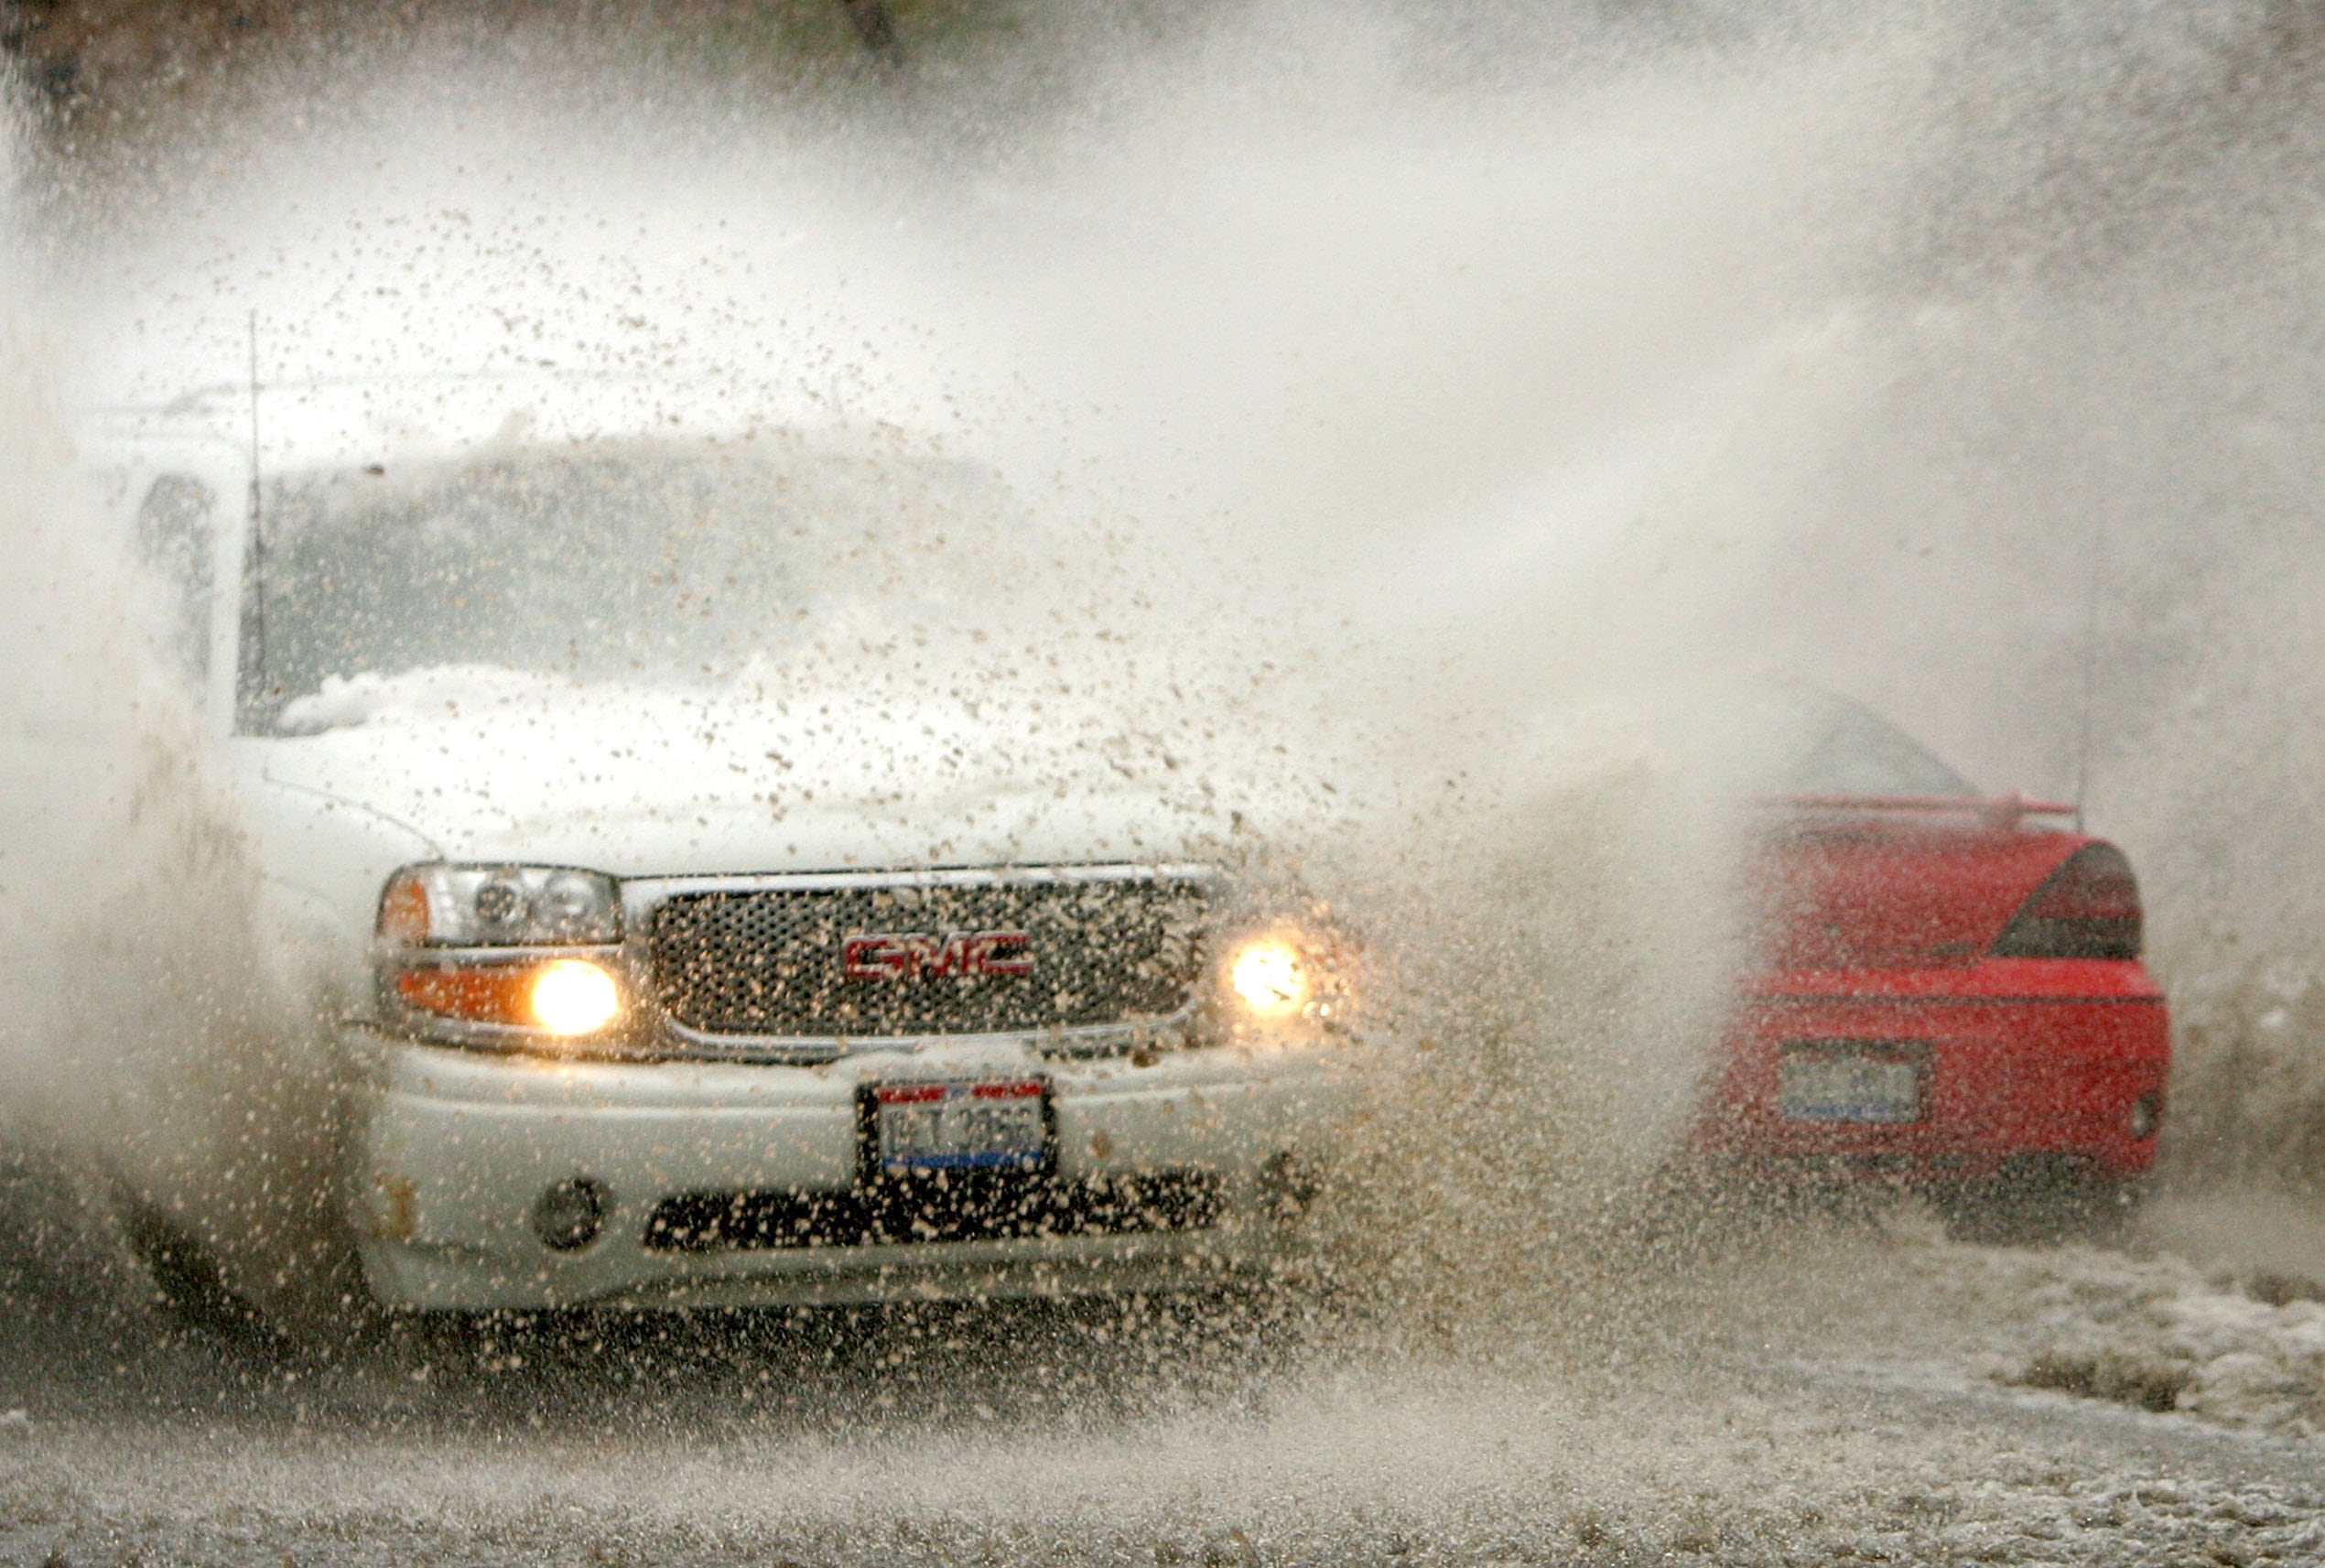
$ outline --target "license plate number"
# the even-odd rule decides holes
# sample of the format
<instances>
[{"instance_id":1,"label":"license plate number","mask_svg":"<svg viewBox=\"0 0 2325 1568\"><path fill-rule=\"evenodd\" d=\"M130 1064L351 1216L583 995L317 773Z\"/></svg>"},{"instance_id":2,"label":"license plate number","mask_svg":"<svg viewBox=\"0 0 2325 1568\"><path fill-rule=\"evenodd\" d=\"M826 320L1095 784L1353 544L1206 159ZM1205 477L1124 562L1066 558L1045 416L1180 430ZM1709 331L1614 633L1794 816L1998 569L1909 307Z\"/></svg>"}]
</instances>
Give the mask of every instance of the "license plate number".
<instances>
[{"instance_id":1,"label":"license plate number","mask_svg":"<svg viewBox=\"0 0 2325 1568\"><path fill-rule=\"evenodd\" d=\"M1044 1085L1039 1079L877 1085L871 1093L874 1162L884 1174L975 1169L1034 1170L1046 1163L1048 1144Z\"/></svg>"},{"instance_id":2,"label":"license plate number","mask_svg":"<svg viewBox=\"0 0 2325 1568\"><path fill-rule=\"evenodd\" d=\"M1922 1068L1913 1060L1875 1054L1798 1050L1787 1053L1780 1065L1780 1105L1785 1119L1822 1122L1898 1123L1919 1120L1922 1111Z\"/></svg>"}]
</instances>

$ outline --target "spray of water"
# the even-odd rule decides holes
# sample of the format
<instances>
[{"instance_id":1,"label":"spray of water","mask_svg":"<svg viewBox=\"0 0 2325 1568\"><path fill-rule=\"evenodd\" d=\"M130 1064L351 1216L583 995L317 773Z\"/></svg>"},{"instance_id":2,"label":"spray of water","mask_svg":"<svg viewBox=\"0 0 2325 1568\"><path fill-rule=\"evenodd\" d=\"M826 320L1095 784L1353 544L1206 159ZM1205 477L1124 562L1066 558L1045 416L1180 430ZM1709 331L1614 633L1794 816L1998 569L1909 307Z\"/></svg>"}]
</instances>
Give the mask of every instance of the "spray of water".
<instances>
[{"instance_id":1,"label":"spray of water","mask_svg":"<svg viewBox=\"0 0 2325 1568\"><path fill-rule=\"evenodd\" d=\"M563 1382L502 1360L342 1388L351 1429L433 1397L455 1453L281 1449L171 1476L170 1509L207 1489L323 1520L351 1488L391 1515L623 1519L648 1496L671 1531L731 1528L767 1554L1090 1555L1406 1554L1799 1554L1833 1444L1748 1394L1711 1405L1691 1346L1762 1346L1844 1314L1942 1339L1888 1251L1810 1227L1722 1274L1653 1257L1625 1211L1682 1121L1734 969L1728 801L1750 741L1722 732L1713 676L1798 674L1870 698L1995 786L2071 787L2093 541L2102 553L2092 816L2143 869L2161 959L2186 1018L2179 1123L2293 1165L2318 1158L2308 708L2313 341L2284 328L2313 293L2302 187L2300 53L2234 7L2055 5L1984 35L1919 9L1646 7L1595 27L1515 7L1191 9L1152 27L1098 5L1001 49L962 22L901 74L835 67L767 95L710 59L636 58L546 33L382 47L348 72L284 67L231 117L185 116L173 144L102 148L49 187L43 272L20 207L6 212L0 391L5 595L0 1065L24 1146L61 1148L98 1199L112 1168L186 1193L249 1287L301 1277L335 1094L295 947L284 948L166 677L113 501L73 480L71 409L240 378L246 312L260 312L263 381L575 368L717 393L766 420L874 424L1007 478L1010 568L919 626L835 618L792 671L847 669L888 705L969 686L990 720L1046 735L1035 782L1075 791L1138 773L1199 800L1276 806L1260 878L1327 903L1367 945L1363 1092L1329 1195L1324 1268L1382 1329L1271 1385L1210 1325L1174 1338L1141 1306L1089 1332L1010 1320L1007 1357L933 1328L612 1344ZM1237 1363L1227 1394L1109 1439L1122 1368L1208 1353ZM926 561L871 546L830 564L871 602L912 586ZM485 1465L470 1438L547 1418L544 1446ZM1853 1453L1846 1485L1895 1493L1894 1442ZM1738 1414L1787 1445L1776 1479L1730 1427ZM1928 1460L1934 1488L1984 1452L1967 1439Z\"/></svg>"},{"instance_id":2,"label":"spray of water","mask_svg":"<svg viewBox=\"0 0 2325 1568\"><path fill-rule=\"evenodd\" d=\"M1809 151L1864 135L1866 101L1832 89L1873 67L1844 49L1770 70L1622 71L1545 107L1518 93L1459 113L1395 63L1396 29L1379 17L1290 38L1267 27L1201 32L1173 61L1206 82L1193 101L1120 77L1107 125L1038 124L966 171L932 144L941 103L876 104L845 135L814 114L709 117L515 106L514 84L571 61L500 68L439 55L377 74L325 116L301 93L246 125L249 173L139 204L81 218L106 259L70 329L96 351L96 400L152 403L235 377L254 308L273 429L296 425L306 384L526 370L703 390L762 419L893 425L1004 473L1039 539L1005 584L982 590L898 541L827 563L863 599L946 570L949 623L884 640L839 623L813 650L899 703L919 689L976 687L993 723L1060 737L1032 766L1044 788L1096 790L1127 767L1168 773L1281 834L1268 867L1368 934L1375 951L1368 1115L1346 1148L1338 1271L1439 1320L1564 1290L1562 1230L1650 1172L1683 1117L1730 966L1718 761L1692 749L1674 683L1695 673L1702 618L1786 488L1779 469L1736 460L1834 396L1837 319L1817 268L1767 229L1768 211L1811 212L1834 194ZM335 1097L302 974L255 935L265 905L209 803L182 717L150 693L122 606L126 540L45 520L46 536L85 556L110 684L79 706L107 719L93 745L144 782L81 831L114 885L75 884L41 997L89 996L68 982L91 932L135 960L94 1000L119 1017L57 1119L92 1130L146 1190L181 1192L251 1288L291 1279L314 1236ZM54 1054L72 1026L30 1004L16 1012L26 1059ZM1260 84L1291 67L1301 93L1271 103ZM1295 64L1286 50L1321 39L1331 57Z\"/></svg>"},{"instance_id":3,"label":"spray of water","mask_svg":"<svg viewBox=\"0 0 2325 1568\"><path fill-rule=\"evenodd\" d=\"M65 345L87 341L64 313L15 203L22 188L12 184L0 265L0 399L5 399L11 470L0 525L16 566L5 586L9 687L0 704L7 816L0 914L13 955L0 1003L0 1063L8 1083L10 1152L26 1163L25 1199L10 1215L31 1228L28 1257L72 1283L113 1277L127 1195L160 1195L254 1292L284 1296L339 1286L313 1265L327 1237L328 1141L338 1089L307 1044L330 1000L313 986L297 946L259 940L261 890L235 810L208 770L199 714L169 661L173 610L161 585L139 568L119 503L78 460L76 417L92 389L59 370L79 360ZM10 157L27 156L18 124L10 126Z\"/></svg>"},{"instance_id":4,"label":"spray of water","mask_svg":"<svg viewBox=\"0 0 2325 1568\"><path fill-rule=\"evenodd\" d=\"M1890 708L1996 784L2067 786L2093 541L2103 549L2094 812L2145 867L2171 976L2205 1019L2262 982L2214 936L2248 885L2207 891L2222 846L2279 865L2287 814L2220 808L2216 774L2149 764L2166 736L2218 737L2190 754L2270 758L2258 708L2216 695L2279 653L2301 550L2265 542L2202 578L2238 640L2168 598L2235 524L2192 536L2179 519L2289 514L2303 484L2279 404L2185 440L2190 416L2248 400L2246 364L2196 377L2223 320L2252 348L2298 267L2275 242L2224 253L2199 221L2156 237L2125 213L2190 208L2125 166L2228 170L2254 191L2233 113L2170 136L2100 80L2112 60L2156 103L2232 104L2254 35L2153 16L2102 43L2065 12L1995 40L1898 11L1865 25L1808 8L1724 38L1646 24L1499 36L1498 71L1466 27L1393 11L1208 16L1130 40L1101 6L1068 28L1072 90L1040 49L1003 58L973 35L917 76L835 73L768 104L703 60L645 64L548 35L491 64L454 38L379 50L353 74L287 72L225 131L112 155L112 182L60 215L84 287L36 326L27 280L9 286L16 341L66 332L103 371L71 397L155 402L239 374L246 311L259 311L265 382L552 370L705 388L764 419L888 424L1002 472L1041 532L1030 568L873 673L898 689L973 676L1108 719L1043 765L1068 790L1119 772L1120 735L1220 795L1291 799L1282 873L1369 934L1380 977L1367 1121L1349 1132L1342 1268L1436 1326L1530 1319L1511 1303L1569 1303L1598 1283L1563 1238L1652 1170L1685 1114L1735 957L1725 897L1736 756L1706 740L1704 676L1775 671L1817 677ZM73 1084L51 1120L139 1130L133 1141L277 1272L332 1103L249 889L168 701L151 688L117 539L70 503L52 353L18 350L5 387L29 479L5 503L65 617L27 614L14 770L49 770L33 705L77 715L118 792L27 790L25 813L78 811L70 830L11 835L59 853L10 872L8 918L52 933L7 1011L18 1072ZM300 1085L295 1102L235 1125L105 1111L124 1091L249 1112L255 1083ZM92 936L125 953L178 955L92 989L80 957ZM2289 1053L2272 1126L2298 1141L2314 1101ZM2181 326L2189 269L2234 262L2200 330ZM926 564L875 550L839 563L875 595ZM2040 251L2059 211L2086 215L2099 243ZM2030 173L2076 154L2087 177L2028 197ZM118 1013L105 1054L74 1052L92 1009ZM2207 1102L2205 1046L2182 1098L2201 1120Z\"/></svg>"}]
</instances>

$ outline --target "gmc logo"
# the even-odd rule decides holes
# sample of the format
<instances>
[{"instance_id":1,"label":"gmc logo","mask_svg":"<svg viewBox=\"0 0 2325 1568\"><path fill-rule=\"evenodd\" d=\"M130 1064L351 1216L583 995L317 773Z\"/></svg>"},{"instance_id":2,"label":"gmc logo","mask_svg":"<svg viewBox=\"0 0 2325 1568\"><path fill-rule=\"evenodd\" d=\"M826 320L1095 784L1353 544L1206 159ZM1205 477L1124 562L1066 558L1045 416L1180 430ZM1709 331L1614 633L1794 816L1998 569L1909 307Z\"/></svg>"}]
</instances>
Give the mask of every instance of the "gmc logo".
<instances>
[{"instance_id":1,"label":"gmc logo","mask_svg":"<svg viewBox=\"0 0 2325 1568\"><path fill-rule=\"evenodd\" d=\"M943 937L926 934L861 934L846 936L842 946L846 976L859 979L896 979L960 976L1017 976L1033 972L1030 934L1022 930L946 934Z\"/></svg>"}]
</instances>

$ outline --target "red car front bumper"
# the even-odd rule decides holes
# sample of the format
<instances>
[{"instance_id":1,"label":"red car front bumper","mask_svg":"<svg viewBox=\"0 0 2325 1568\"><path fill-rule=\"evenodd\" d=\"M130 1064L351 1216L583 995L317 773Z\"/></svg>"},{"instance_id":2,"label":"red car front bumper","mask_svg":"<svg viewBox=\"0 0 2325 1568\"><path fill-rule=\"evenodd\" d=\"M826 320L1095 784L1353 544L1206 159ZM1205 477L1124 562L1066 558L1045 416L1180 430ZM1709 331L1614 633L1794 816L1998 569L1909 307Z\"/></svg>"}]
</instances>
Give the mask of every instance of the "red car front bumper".
<instances>
[{"instance_id":1,"label":"red car front bumper","mask_svg":"<svg viewBox=\"0 0 2325 1568\"><path fill-rule=\"evenodd\" d=\"M2169 1056L2168 1010L2159 989L2137 961L1989 958L1970 965L1906 969L1800 971L1761 975L1740 1000L1692 1144L1701 1157L1812 1177L1873 1177L1940 1184L1978 1180L2027 1159L2075 1162L2097 1180L2126 1181L2153 1164ZM1795 1075L1788 1105L1786 1063L1820 1057L1893 1064L1875 1075L1894 1088L1910 1067L1918 1091L1909 1108L1891 1100L1878 1113L1892 1119L1859 1119L1845 1104L1807 1102Z\"/></svg>"}]
</instances>

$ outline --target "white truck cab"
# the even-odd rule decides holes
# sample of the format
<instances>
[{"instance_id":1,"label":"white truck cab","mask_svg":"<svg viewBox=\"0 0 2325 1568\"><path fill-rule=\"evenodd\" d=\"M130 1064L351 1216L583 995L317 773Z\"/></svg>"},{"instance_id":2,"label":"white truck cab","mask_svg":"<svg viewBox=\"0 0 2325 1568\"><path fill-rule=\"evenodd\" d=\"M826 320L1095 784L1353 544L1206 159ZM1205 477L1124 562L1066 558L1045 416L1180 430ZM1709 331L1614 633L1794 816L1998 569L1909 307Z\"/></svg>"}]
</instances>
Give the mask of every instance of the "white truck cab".
<instances>
[{"instance_id":1,"label":"white truck cab","mask_svg":"<svg viewBox=\"0 0 2325 1568\"><path fill-rule=\"evenodd\" d=\"M1142 758L1099 705L1011 696L1021 670L964 622L980 584L1010 588L1011 550L1029 526L995 477L889 432L760 428L670 409L650 389L484 381L265 389L220 388L95 419L91 445L136 517L139 549L180 611L163 644L202 692L208 748L264 887L259 938L299 956L264 967L311 1029L336 1103L317 1123L328 1212L379 1303L429 1309L824 1302L1167 1287L1271 1269L1287 1257L1343 1086L1354 981L1344 946L1300 899L1265 896L1238 869L1236 847L1265 808ZM236 1274L227 1231L297 1195L265 1187L225 1218L129 1170L130 1231L166 1287L208 1278L254 1299L284 1283Z\"/></svg>"}]
</instances>

